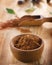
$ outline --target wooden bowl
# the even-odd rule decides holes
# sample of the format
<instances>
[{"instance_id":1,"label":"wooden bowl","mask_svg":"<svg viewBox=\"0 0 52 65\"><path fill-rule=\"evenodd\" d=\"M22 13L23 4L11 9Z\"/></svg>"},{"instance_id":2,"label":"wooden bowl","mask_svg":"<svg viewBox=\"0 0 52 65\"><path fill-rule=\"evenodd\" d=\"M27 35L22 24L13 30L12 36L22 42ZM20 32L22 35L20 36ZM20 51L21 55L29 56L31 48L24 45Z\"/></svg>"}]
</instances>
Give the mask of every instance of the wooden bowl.
<instances>
[{"instance_id":1,"label":"wooden bowl","mask_svg":"<svg viewBox=\"0 0 52 65\"><path fill-rule=\"evenodd\" d=\"M32 50L25 50L19 49L15 47L14 48L14 44L15 42L13 41L16 41L18 36L17 36L13 38L10 44L10 47L13 54L16 58L17 59L23 62L31 62L36 61L40 59L43 51L44 45L43 40L42 42L40 46L40 47L37 48ZM22 35L24 35L23 33ZM35 34L34 36L36 36Z\"/></svg>"}]
</instances>

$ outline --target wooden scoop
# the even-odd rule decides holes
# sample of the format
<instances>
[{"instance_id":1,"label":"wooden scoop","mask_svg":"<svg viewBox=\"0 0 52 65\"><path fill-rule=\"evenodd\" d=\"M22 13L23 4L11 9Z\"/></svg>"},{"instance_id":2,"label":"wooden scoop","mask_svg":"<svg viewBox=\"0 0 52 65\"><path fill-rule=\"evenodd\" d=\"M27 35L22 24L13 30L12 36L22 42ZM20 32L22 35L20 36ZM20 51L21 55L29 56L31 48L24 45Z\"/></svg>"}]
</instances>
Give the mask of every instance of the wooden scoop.
<instances>
[{"instance_id":1,"label":"wooden scoop","mask_svg":"<svg viewBox=\"0 0 52 65\"><path fill-rule=\"evenodd\" d=\"M25 16L24 16L21 18L19 24L18 22L18 26L35 26L38 25L36 26L41 25L46 22L52 22L52 17L44 17L39 15L31 16L27 15Z\"/></svg>"},{"instance_id":2,"label":"wooden scoop","mask_svg":"<svg viewBox=\"0 0 52 65\"><path fill-rule=\"evenodd\" d=\"M20 27L33 26L39 26L43 24L45 22L52 22L52 17L44 17L39 15L29 16L31 15L26 15L18 19L17 17L17 19L13 19L8 21L4 23L0 23L0 30L10 27Z\"/></svg>"}]
</instances>

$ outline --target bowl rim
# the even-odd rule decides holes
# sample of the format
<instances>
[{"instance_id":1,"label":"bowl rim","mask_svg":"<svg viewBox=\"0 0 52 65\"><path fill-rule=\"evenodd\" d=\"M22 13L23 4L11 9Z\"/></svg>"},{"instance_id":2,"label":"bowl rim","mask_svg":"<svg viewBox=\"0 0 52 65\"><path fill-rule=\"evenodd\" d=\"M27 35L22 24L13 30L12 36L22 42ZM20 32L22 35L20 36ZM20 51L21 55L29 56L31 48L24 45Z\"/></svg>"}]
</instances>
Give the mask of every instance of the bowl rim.
<instances>
[{"instance_id":1,"label":"bowl rim","mask_svg":"<svg viewBox=\"0 0 52 65\"><path fill-rule=\"evenodd\" d=\"M36 51L42 48L43 46L44 48L44 43L42 39L38 36L42 41L41 45L39 45L41 46L35 49L29 50L24 50L14 47L13 42L13 40L14 38L20 36L18 35L19 36L15 36L10 43L10 47L11 45L15 50L24 51L28 51L26 52L31 51ZM23 34L22 34L21 35L25 35ZM35 36L37 36L36 34ZM34 34L33 33L33 35L34 35Z\"/></svg>"}]
</instances>

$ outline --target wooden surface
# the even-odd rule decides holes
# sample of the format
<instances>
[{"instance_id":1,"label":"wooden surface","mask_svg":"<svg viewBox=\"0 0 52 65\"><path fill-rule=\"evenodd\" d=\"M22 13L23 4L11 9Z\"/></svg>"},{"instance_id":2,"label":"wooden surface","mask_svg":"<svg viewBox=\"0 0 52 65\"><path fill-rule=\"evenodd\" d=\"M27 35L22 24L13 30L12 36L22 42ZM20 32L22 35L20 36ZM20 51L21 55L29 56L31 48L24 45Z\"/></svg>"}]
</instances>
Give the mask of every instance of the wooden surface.
<instances>
[{"instance_id":1,"label":"wooden surface","mask_svg":"<svg viewBox=\"0 0 52 65\"><path fill-rule=\"evenodd\" d=\"M12 53L10 49L10 45L11 39L15 36L19 34L23 34L21 32L16 29L18 28L14 29L16 28L12 28L10 29L0 30L0 65L36 65L35 62L31 63L24 63L17 60L15 58ZM41 25L40 27L33 27L35 28L31 27L30 30L31 30L33 34L35 34L39 36L43 39L44 43L44 48L42 56L40 62L41 65L52 65L52 38L49 32L48 34L49 29L47 32L44 27L43 29ZM23 11L21 11L17 10L17 8L15 0L6 0L8 1L4 0L1 0L0 3L0 22L3 21L4 22L9 19L14 18L14 15L11 15L6 12L5 8L9 8L7 7L14 9L16 13L19 17L23 16L24 14L28 14ZM49 13L52 12L52 7L46 5L48 4L44 3L41 8L37 8L34 13L30 13L34 15L35 14L39 14L45 16L52 16L52 14ZM16 1L17 1L18 0L16 0ZM45 0L45 1L46 1L47 0ZM52 25L51 24L51 26L52 26ZM49 27L49 26L48 25L48 27ZM52 31L52 28L51 29ZM45 31L44 32L44 30L45 30Z\"/></svg>"},{"instance_id":2,"label":"wooden surface","mask_svg":"<svg viewBox=\"0 0 52 65\"><path fill-rule=\"evenodd\" d=\"M21 62L15 59L15 58L12 53L10 49L10 42L11 42L11 40L15 36L19 34L21 34L20 31L18 31L17 29L13 28L13 29L3 30L3 31L0 31L0 63L1 65L35 65L34 61L33 63L23 63L23 62ZM35 34L41 37L43 40L44 41L44 49L41 60L40 60L41 65L52 65L52 38L50 37L49 38L44 37L46 36L46 33L45 33L45 36L42 33L43 30L42 30L42 27L35 27L34 30L33 34ZM42 31L41 30L42 30ZM40 33L41 33L41 34ZM49 35L50 35L50 34ZM48 36L47 36L48 37Z\"/></svg>"}]
</instances>

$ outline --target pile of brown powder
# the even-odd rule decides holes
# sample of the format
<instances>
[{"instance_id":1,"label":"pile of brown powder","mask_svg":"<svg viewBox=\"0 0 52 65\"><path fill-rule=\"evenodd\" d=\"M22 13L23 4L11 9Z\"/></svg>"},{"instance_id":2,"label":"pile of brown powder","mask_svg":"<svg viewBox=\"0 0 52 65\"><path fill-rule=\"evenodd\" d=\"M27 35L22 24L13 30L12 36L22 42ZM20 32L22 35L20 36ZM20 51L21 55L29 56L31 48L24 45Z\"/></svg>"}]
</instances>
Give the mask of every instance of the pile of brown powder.
<instances>
[{"instance_id":1,"label":"pile of brown powder","mask_svg":"<svg viewBox=\"0 0 52 65\"><path fill-rule=\"evenodd\" d=\"M35 49L39 47L40 47L42 41L41 40L39 37L31 34L23 34L25 35L20 35L18 36L16 41L14 45L16 48L24 50L30 50Z\"/></svg>"}]
</instances>

